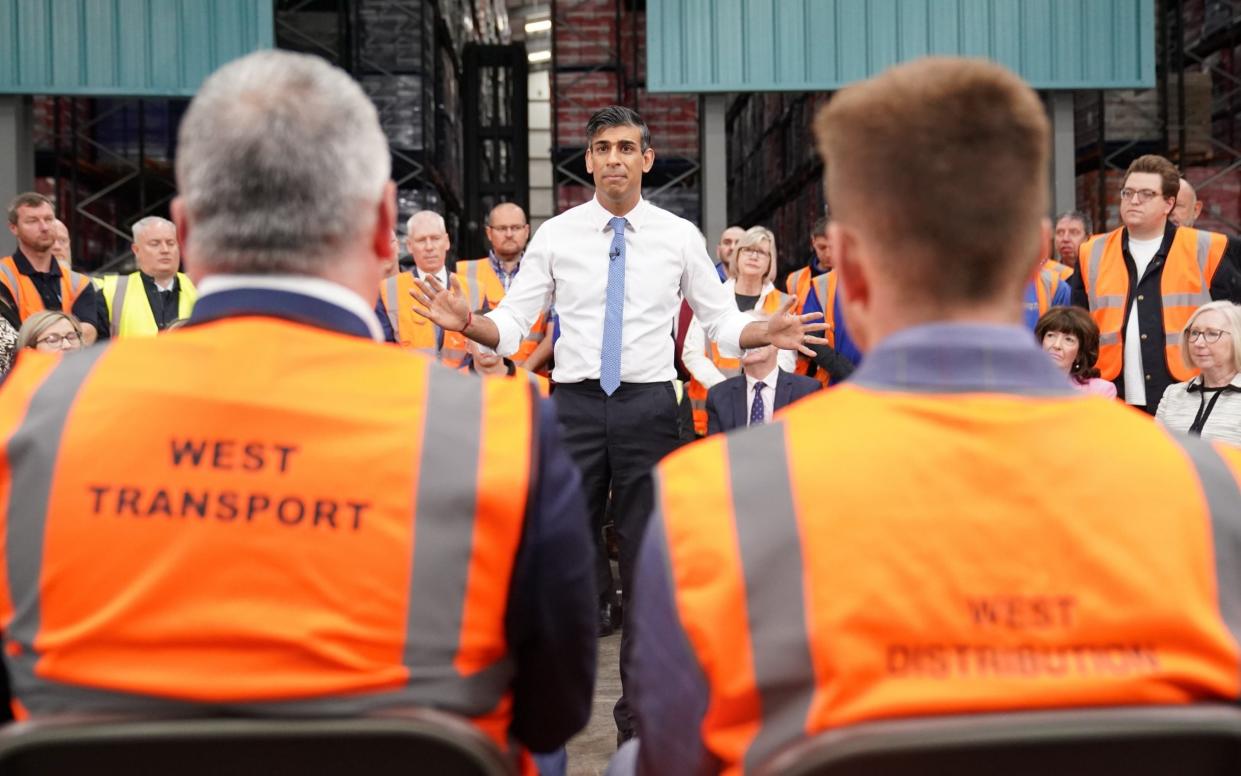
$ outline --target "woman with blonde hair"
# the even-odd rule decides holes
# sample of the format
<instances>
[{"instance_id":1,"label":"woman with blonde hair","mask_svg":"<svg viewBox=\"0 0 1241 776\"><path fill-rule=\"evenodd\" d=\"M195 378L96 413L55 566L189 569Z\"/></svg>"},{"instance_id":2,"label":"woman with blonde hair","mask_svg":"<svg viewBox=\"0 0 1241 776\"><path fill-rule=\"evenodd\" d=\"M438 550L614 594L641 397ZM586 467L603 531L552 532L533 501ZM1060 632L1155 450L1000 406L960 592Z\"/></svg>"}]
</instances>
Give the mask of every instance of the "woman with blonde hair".
<instances>
[{"instance_id":1,"label":"woman with blonde hair","mask_svg":"<svg viewBox=\"0 0 1241 776\"><path fill-rule=\"evenodd\" d=\"M1158 406L1156 418L1168 428L1241 446L1241 306L1227 301L1214 301L1202 306L1195 311L1181 332L1182 357L1187 367L1200 370L1199 375L1185 382L1173 384L1167 388Z\"/></svg>"},{"instance_id":2,"label":"woman with blonde hair","mask_svg":"<svg viewBox=\"0 0 1241 776\"><path fill-rule=\"evenodd\" d=\"M734 294L739 311L751 311L768 316L775 314L789 298L774 287L777 264L777 254L774 234L766 227L756 226L747 230L737 243L732 255L730 276L725 282L725 287ZM692 377L687 389L692 405L695 430L699 436L707 434L706 398L710 388L728 378L742 373L740 359L725 357L714 342L708 342L701 326L695 317L690 323L684 341L682 360ZM796 354L792 351L780 350L777 366L791 373L796 368Z\"/></svg>"},{"instance_id":3,"label":"woman with blonde hair","mask_svg":"<svg viewBox=\"0 0 1241 776\"><path fill-rule=\"evenodd\" d=\"M30 315L23 324L18 334L17 345L18 350L28 348L45 352L57 352L80 349L83 345L83 332L81 324L77 318L71 314L53 310L43 310Z\"/></svg>"}]
</instances>

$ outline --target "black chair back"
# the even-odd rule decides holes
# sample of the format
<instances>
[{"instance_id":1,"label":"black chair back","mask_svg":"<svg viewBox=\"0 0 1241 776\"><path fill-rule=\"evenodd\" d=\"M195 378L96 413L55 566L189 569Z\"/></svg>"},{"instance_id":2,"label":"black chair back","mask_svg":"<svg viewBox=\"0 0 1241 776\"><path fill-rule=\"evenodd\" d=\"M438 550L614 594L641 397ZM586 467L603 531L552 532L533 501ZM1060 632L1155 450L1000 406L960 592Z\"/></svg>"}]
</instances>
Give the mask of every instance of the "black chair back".
<instances>
[{"instance_id":1,"label":"black chair back","mask_svg":"<svg viewBox=\"0 0 1241 776\"><path fill-rule=\"evenodd\" d=\"M1241 708L1219 704L1084 709L934 717L873 722L829 731L795 744L778 753L758 771L757 776L1005 776L1165 776L1173 775L1218 776L1241 774Z\"/></svg>"},{"instance_id":2,"label":"black chair back","mask_svg":"<svg viewBox=\"0 0 1241 776\"><path fill-rule=\"evenodd\" d=\"M447 776L513 776L518 772L514 763L468 721L442 713L420 710L395 716L346 719L311 719L203 718L150 721L86 718L17 723L0 729L0 773L4 776L61 776L69 774L123 774L134 776L306 776L358 774L373 776L428 774Z\"/></svg>"}]
</instances>

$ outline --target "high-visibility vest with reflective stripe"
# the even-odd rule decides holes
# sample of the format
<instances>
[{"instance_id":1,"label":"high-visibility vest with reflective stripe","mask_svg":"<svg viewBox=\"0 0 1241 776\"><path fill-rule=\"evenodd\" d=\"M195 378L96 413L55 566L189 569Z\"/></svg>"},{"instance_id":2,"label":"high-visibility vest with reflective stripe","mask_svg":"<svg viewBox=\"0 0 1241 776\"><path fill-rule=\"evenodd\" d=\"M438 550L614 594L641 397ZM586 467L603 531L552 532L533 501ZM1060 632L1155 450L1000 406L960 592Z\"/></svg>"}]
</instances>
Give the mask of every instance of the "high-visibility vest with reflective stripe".
<instances>
[{"instance_id":1,"label":"high-visibility vest with reflective stripe","mask_svg":"<svg viewBox=\"0 0 1241 776\"><path fill-rule=\"evenodd\" d=\"M489 257L477 260L457 262L456 270L472 310L481 309L485 303L488 308L494 309L506 295L503 284L492 267ZM544 339L546 326L546 312L542 312L511 358L517 365L522 365Z\"/></svg>"},{"instance_id":2,"label":"high-visibility vest with reflective stripe","mask_svg":"<svg viewBox=\"0 0 1241 776\"><path fill-rule=\"evenodd\" d=\"M443 363L453 368L461 366L467 354L465 336L459 332L442 331L442 344L437 343L437 327L429 320L417 314L413 308L413 301L409 293L413 289L415 276L412 270L386 278L380 288L380 297L398 344L403 348L420 351L435 356Z\"/></svg>"},{"instance_id":3,"label":"high-visibility vest with reflective stripe","mask_svg":"<svg viewBox=\"0 0 1241 776\"><path fill-rule=\"evenodd\" d=\"M1227 246L1226 235L1178 226L1162 271L1160 283L1166 364L1175 381L1187 381L1197 374L1197 370L1186 367L1181 356L1181 330L1197 307L1211 301L1209 287ZM1085 290L1089 298L1090 312L1100 330L1100 340L1098 366L1103 379L1114 380L1121 374L1123 362L1125 316L1130 305L1130 278L1122 250L1123 227L1106 234L1093 237L1081 246L1079 265Z\"/></svg>"},{"instance_id":4,"label":"high-visibility vest with reflective stripe","mask_svg":"<svg viewBox=\"0 0 1241 776\"><path fill-rule=\"evenodd\" d=\"M838 285L838 278L833 269L814 278L811 284L811 291L820 302L824 316L822 320L827 325L827 329L821 334L827 341L830 347L835 347L834 313L836 296ZM826 388L830 382L830 376L826 370L819 368L813 376ZM802 356L809 365L810 360ZM804 374L807 372L798 372Z\"/></svg>"},{"instance_id":5,"label":"high-visibility vest with reflective stripe","mask_svg":"<svg viewBox=\"0 0 1241 776\"><path fill-rule=\"evenodd\" d=\"M729 775L749 772L783 745L826 729L882 718L1100 705L1173 704L1241 698L1241 489L1241 450L1174 436L1125 408L1086 397L884 393L848 384L790 406L772 424L711 438L667 456L657 469L658 539L667 549L676 613L710 693L700 735ZM1065 428L1083 442L1066 451ZM841 445L839 439L868 439L863 445Z\"/></svg>"},{"instance_id":6,"label":"high-visibility vest with reflective stripe","mask_svg":"<svg viewBox=\"0 0 1241 776\"><path fill-rule=\"evenodd\" d=\"M15 260L11 255L0 258L0 281L9 291L15 302L19 317L23 322L31 315L46 309L38 290L30 278L20 273ZM68 263L59 259L53 259L59 264L61 276L61 311L70 312L77 299L86 288L92 284L88 276L72 271Z\"/></svg>"},{"instance_id":7,"label":"high-visibility vest with reflective stripe","mask_svg":"<svg viewBox=\"0 0 1241 776\"><path fill-rule=\"evenodd\" d=\"M1045 261L1044 268L1053 272L1063 281L1067 281L1075 272L1074 268L1054 260L1050 259Z\"/></svg>"},{"instance_id":8,"label":"high-visibility vest with reflective stripe","mask_svg":"<svg viewBox=\"0 0 1241 776\"><path fill-rule=\"evenodd\" d=\"M804 314L805 303L811 289L811 271L809 266L790 273L786 279L786 292L797 299L794 310L798 314ZM813 361L803 354L797 353L796 373L803 375L809 374Z\"/></svg>"},{"instance_id":9,"label":"high-visibility vest with reflective stripe","mask_svg":"<svg viewBox=\"0 0 1241 776\"><path fill-rule=\"evenodd\" d=\"M709 389L695 378L691 378L687 388L691 403L693 420L697 434L701 436L707 433L708 420L706 406L706 400ZM742 374L740 359L723 357L716 342L704 337L704 352L720 372L727 378ZM787 301L789 297L773 289L755 306L758 311L768 314L775 314Z\"/></svg>"},{"instance_id":10,"label":"high-visibility vest with reflective stripe","mask_svg":"<svg viewBox=\"0 0 1241 776\"><path fill-rule=\"evenodd\" d=\"M547 399L550 395L550 382L548 378L542 376L520 367L517 367L513 375L509 376L515 379L527 381L532 387L542 397ZM467 366L464 366L459 369L462 373L480 376L477 372L471 372Z\"/></svg>"},{"instance_id":11,"label":"high-visibility vest with reflective stripe","mask_svg":"<svg viewBox=\"0 0 1241 776\"><path fill-rule=\"evenodd\" d=\"M139 271L125 276L125 282L120 282L121 276L109 273L98 280L108 309L111 337L152 336L158 334L159 330ZM177 273L178 285L178 319L185 319L190 316L197 297L196 287L185 273Z\"/></svg>"},{"instance_id":12,"label":"high-visibility vest with reflective stripe","mask_svg":"<svg viewBox=\"0 0 1241 776\"><path fill-rule=\"evenodd\" d=\"M1045 267L1040 270L1035 282L1036 298L1038 309L1038 313L1040 317L1050 309L1052 301L1063 280L1059 274L1049 268Z\"/></svg>"},{"instance_id":13,"label":"high-visibility vest with reflective stripe","mask_svg":"<svg viewBox=\"0 0 1241 776\"><path fill-rule=\"evenodd\" d=\"M30 714L142 707L156 698L179 707L213 704L276 713L348 715L401 705L429 706L466 716L507 749L514 667L504 629L510 582L525 519L535 428L533 391L525 381L475 380L367 341L278 319L246 317L186 328L173 338L135 338L60 358L25 354L0 397L0 620L15 696ZM150 407L167 405L177 412L152 414ZM160 373L158 385L135 377Z\"/></svg>"}]
</instances>

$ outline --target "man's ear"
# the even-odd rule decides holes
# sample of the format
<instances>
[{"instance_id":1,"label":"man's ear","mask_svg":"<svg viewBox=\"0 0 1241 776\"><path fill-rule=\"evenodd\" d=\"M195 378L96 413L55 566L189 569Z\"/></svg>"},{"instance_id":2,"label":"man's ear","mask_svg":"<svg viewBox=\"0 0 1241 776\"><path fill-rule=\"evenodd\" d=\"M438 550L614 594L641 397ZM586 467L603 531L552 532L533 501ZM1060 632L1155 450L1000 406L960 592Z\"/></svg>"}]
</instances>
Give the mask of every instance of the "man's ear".
<instances>
[{"instance_id":1,"label":"man's ear","mask_svg":"<svg viewBox=\"0 0 1241 776\"><path fill-rule=\"evenodd\" d=\"M376 208L375 224L371 236L371 247L380 264L385 265L395 257L395 249L391 240L391 236L395 230L397 215L395 193L396 189L394 181L389 180L385 185Z\"/></svg>"},{"instance_id":2,"label":"man's ear","mask_svg":"<svg viewBox=\"0 0 1241 776\"><path fill-rule=\"evenodd\" d=\"M1024 278L1023 289L1036 280L1048 257L1052 255L1052 225L1049 218L1045 217L1040 222L1040 233L1038 245L1038 250L1033 258L1033 262L1028 268Z\"/></svg>"},{"instance_id":3,"label":"man's ear","mask_svg":"<svg viewBox=\"0 0 1241 776\"><path fill-rule=\"evenodd\" d=\"M838 294L842 295L841 308L850 337L863 352L869 348L869 337L866 326L867 314L870 305L871 285L860 257L861 251L855 234L834 220L828 226L827 237L838 282ZM834 310L823 310L825 318L830 324Z\"/></svg>"},{"instance_id":4,"label":"man's ear","mask_svg":"<svg viewBox=\"0 0 1241 776\"><path fill-rule=\"evenodd\" d=\"M198 272L192 257L187 250L190 238L192 226L183 199L178 195L170 202L170 215L175 227L176 235L180 251L181 271L188 275L196 285L202 280L202 273ZM136 244L134 248L136 254Z\"/></svg>"},{"instance_id":5,"label":"man's ear","mask_svg":"<svg viewBox=\"0 0 1241 776\"><path fill-rule=\"evenodd\" d=\"M648 173L652 168L655 157L654 149L648 147L643 153L643 172Z\"/></svg>"}]
</instances>

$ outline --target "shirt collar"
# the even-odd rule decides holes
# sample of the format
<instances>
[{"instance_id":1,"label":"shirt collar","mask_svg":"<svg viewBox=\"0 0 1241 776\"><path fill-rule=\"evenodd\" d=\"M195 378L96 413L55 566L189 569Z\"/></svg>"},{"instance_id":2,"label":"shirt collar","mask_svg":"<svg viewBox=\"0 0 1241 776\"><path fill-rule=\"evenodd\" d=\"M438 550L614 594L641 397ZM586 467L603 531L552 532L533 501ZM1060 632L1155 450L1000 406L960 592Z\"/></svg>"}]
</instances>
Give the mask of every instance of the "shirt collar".
<instances>
[{"instance_id":1,"label":"shirt collar","mask_svg":"<svg viewBox=\"0 0 1241 776\"><path fill-rule=\"evenodd\" d=\"M39 275L46 275L54 277L61 277L60 260L54 257L50 264L48 272L44 273L35 269L29 260L21 251L20 247L16 247L12 255L19 274L30 276Z\"/></svg>"},{"instance_id":2,"label":"shirt collar","mask_svg":"<svg viewBox=\"0 0 1241 776\"><path fill-rule=\"evenodd\" d=\"M1218 389L1204 389L1204 377L1200 374L1190 380L1186 390L1190 392L1209 390L1213 391ZM1241 373L1238 373L1224 388L1230 391L1241 391Z\"/></svg>"},{"instance_id":3,"label":"shirt collar","mask_svg":"<svg viewBox=\"0 0 1241 776\"><path fill-rule=\"evenodd\" d=\"M760 378L755 378L746 373L747 394L752 394L755 386L760 380L764 383L766 388L774 389L778 378L779 367L777 364L769 373Z\"/></svg>"},{"instance_id":4,"label":"shirt collar","mask_svg":"<svg viewBox=\"0 0 1241 776\"><path fill-rule=\"evenodd\" d=\"M514 276L518 273L521 265L521 257L519 256L518 260L514 265L512 271L506 273L500 260L493 250L489 249L488 255L492 269L498 277L504 277L505 275Z\"/></svg>"},{"instance_id":5,"label":"shirt collar","mask_svg":"<svg viewBox=\"0 0 1241 776\"><path fill-rule=\"evenodd\" d=\"M870 388L938 393L1005 393L1029 395L1074 395L1074 389L1068 378L1036 344L1029 330L1017 325L934 323L903 330L888 337L866 356L849 381Z\"/></svg>"},{"instance_id":6,"label":"shirt collar","mask_svg":"<svg viewBox=\"0 0 1241 776\"><path fill-rule=\"evenodd\" d=\"M592 223L596 223L599 231L609 231L611 219L618 217L603 206L595 195L588 204ZM623 216L628 222L628 228L633 231L639 231L644 221L647 211L647 204L645 199L640 197L638 202L628 213Z\"/></svg>"},{"instance_id":7,"label":"shirt collar","mask_svg":"<svg viewBox=\"0 0 1241 776\"><path fill-rule=\"evenodd\" d=\"M207 317L216 318L231 314L241 314L243 309L251 313L270 314L276 317L290 317L309 324L353 334L367 334L376 341L384 341L382 330L372 308L356 293L336 283L320 278L305 276L234 275L223 274L209 276L198 286L199 294L192 320L201 322L200 309L208 310ZM303 310L291 311L288 301L296 302L296 297L308 298L327 306L308 305ZM358 319L358 326L338 314L342 311ZM241 299L243 295L238 292L248 292L240 305L230 305L231 301ZM232 295L233 300L225 299L225 295ZM211 295L219 295L214 301Z\"/></svg>"}]
</instances>

